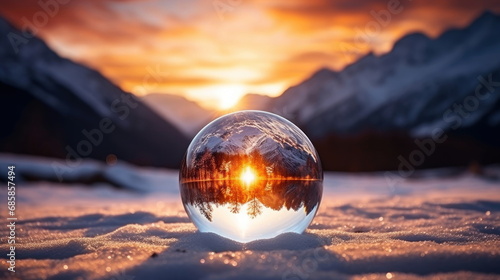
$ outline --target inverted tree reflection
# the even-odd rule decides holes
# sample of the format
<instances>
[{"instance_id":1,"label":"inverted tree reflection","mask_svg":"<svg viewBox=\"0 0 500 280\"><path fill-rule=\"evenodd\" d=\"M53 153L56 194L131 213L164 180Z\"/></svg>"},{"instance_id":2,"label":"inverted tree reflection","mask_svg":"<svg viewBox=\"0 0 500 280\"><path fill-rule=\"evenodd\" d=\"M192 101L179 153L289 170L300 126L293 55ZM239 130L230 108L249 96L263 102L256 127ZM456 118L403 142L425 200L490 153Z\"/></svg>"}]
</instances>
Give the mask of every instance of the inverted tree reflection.
<instances>
[{"instance_id":1,"label":"inverted tree reflection","mask_svg":"<svg viewBox=\"0 0 500 280\"><path fill-rule=\"evenodd\" d=\"M273 157L264 155L255 150L248 154L213 152L208 149L206 149L199 153L189 162L184 161L181 170L180 178L182 183L197 181L218 180L231 180L239 178L244 169L250 166L255 174L256 179L263 180L271 180L322 179L322 171L319 166L317 160L309 154L296 150L293 159L287 158L280 153L277 149L273 150Z\"/></svg>"},{"instance_id":2,"label":"inverted tree reflection","mask_svg":"<svg viewBox=\"0 0 500 280\"><path fill-rule=\"evenodd\" d=\"M238 214L242 210L242 205L247 204L247 215L253 219L262 213L263 207L266 207L278 211L284 207L288 210L292 209L296 211L303 207L306 213L309 214L319 202L321 198L322 188L322 182L314 179L297 179L289 180L285 179L281 180L272 179L266 180L261 179L253 181L250 185L240 179L228 180L216 180L194 181L183 183L181 195L184 201L192 205L199 210L202 215L210 221L212 221L212 217L213 207L226 206L230 209L231 213Z\"/></svg>"}]
</instances>

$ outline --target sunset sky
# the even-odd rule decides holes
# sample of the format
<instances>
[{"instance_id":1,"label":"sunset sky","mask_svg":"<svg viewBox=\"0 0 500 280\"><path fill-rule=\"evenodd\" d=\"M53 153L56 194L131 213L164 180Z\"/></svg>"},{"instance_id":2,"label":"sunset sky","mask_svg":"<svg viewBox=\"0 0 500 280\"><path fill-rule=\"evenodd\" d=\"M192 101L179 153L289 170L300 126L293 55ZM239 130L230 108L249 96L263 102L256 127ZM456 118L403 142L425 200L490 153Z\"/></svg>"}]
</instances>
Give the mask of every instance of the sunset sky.
<instances>
[{"instance_id":1,"label":"sunset sky","mask_svg":"<svg viewBox=\"0 0 500 280\"><path fill-rule=\"evenodd\" d=\"M371 50L378 54L389 51L395 40L410 32L421 31L434 38L447 28L464 26L486 9L500 13L500 1L396 0L369 1L335 0L295 0L289 1L265 0L196 0L152 1L130 0L41 0L42 3L58 3L58 7L50 6L49 15L46 21L41 13L48 13L38 4L39 0L2 0L0 14L20 28L26 27L28 21L34 27L36 35L41 37L59 54L97 69L124 89L139 95L150 93L168 93L182 95L207 107L216 108L230 107L245 93L257 93L277 96L290 86L299 82L321 67L328 67L338 70Z\"/></svg>"}]
</instances>

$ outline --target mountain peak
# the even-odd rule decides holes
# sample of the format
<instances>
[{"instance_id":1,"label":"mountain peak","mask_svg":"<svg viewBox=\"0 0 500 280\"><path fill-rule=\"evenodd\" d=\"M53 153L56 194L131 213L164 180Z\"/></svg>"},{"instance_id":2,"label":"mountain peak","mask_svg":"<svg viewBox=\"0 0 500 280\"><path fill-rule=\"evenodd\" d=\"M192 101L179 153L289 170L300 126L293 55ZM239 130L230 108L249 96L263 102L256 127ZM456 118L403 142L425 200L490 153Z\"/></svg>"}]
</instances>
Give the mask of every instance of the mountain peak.
<instances>
[{"instance_id":1,"label":"mountain peak","mask_svg":"<svg viewBox=\"0 0 500 280\"><path fill-rule=\"evenodd\" d=\"M486 10L478 17L472 22L472 25L476 24L474 23L492 22L500 22L500 14L496 14L489 10Z\"/></svg>"},{"instance_id":2,"label":"mountain peak","mask_svg":"<svg viewBox=\"0 0 500 280\"><path fill-rule=\"evenodd\" d=\"M329 78L336 74L337 72L327 67L323 67L318 70L311 75L310 79L320 79Z\"/></svg>"},{"instance_id":3,"label":"mountain peak","mask_svg":"<svg viewBox=\"0 0 500 280\"><path fill-rule=\"evenodd\" d=\"M500 29L500 15L499 15L487 10L487 11L484 12L472 22L468 28L468 29L472 30L472 32L478 31L484 29L488 29L493 28Z\"/></svg>"},{"instance_id":4,"label":"mountain peak","mask_svg":"<svg viewBox=\"0 0 500 280\"><path fill-rule=\"evenodd\" d=\"M8 32L15 31L16 29L8 20L1 16L0 17L0 31L1 33L5 33L7 34Z\"/></svg>"},{"instance_id":5,"label":"mountain peak","mask_svg":"<svg viewBox=\"0 0 500 280\"><path fill-rule=\"evenodd\" d=\"M415 32L407 35L396 41L392 50L393 51L397 51L400 49L411 49L418 45L427 43L430 39L428 36L423 33L419 32Z\"/></svg>"},{"instance_id":6,"label":"mountain peak","mask_svg":"<svg viewBox=\"0 0 500 280\"><path fill-rule=\"evenodd\" d=\"M30 31L21 30L17 28L10 22L6 19L0 16L0 33L3 39L0 40L0 56L9 56L29 60L43 58L51 58L59 56L49 48L43 40L39 39L36 35L28 36L25 33Z\"/></svg>"}]
</instances>

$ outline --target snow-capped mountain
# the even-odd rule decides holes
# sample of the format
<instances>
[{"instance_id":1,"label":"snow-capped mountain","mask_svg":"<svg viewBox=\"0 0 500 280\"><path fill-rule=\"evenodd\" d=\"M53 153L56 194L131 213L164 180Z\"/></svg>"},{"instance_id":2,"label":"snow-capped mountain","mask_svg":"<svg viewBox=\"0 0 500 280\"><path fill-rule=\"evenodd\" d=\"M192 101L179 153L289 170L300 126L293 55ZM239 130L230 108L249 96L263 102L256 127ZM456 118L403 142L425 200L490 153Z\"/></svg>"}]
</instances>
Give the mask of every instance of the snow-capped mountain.
<instances>
[{"instance_id":1,"label":"snow-capped mountain","mask_svg":"<svg viewBox=\"0 0 500 280\"><path fill-rule=\"evenodd\" d=\"M220 165L224 165L221 159L233 160L237 163L246 160L253 160L266 165L263 169L274 168L281 169L278 173L282 176L304 177L308 175L315 179L322 175L318 168L307 169L319 161L318 155L309 141L298 128L284 120L273 115L265 113L252 111L243 111L234 113L216 120L202 130L194 139L186 156L185 164L195 172L205 166L218 170L217 161Z\"/></svg>"},{"instance_id":2,"label":"snow-capped mountain","mask_svg":"<svg viewBox=\"0 0 500 280\"><path fill-rule=\"evenodd\" d=\"M500 35L500 16L486 11L468 26L462 29L449 30L434 39L420 33L409 34L396 42L392 50L386 54L379 56L370 53L338 72L327 69L321 69L303 82L290 88L270 102L270 110L294 121L311 137L321 155L325 169L350 171L431 167L454 165L466 165L472 162L487 163L500 162ZM410 164L412 155L424 153L415 140L423 141L437 134L443 135L444 142L433 142L431 152L424 154L423 159Z\"/></svg>"},{"instance_id":3,"label":"snow-capped mountain","mask_svg":"<svg viewBox=\"0 0 500 280\"><path fill-rule=\"evenodd\" d=\"M137 164L177 168L189 141L183 134L131 94L123 91L96 71L60 57L41 40L35 37L28 37L0 17L0 103L2 107L1 113L0 151L14 153L22 153L64 158L75 161L81 158L89 157L103 160L110 157Z\"/></svg>"},{"instance_id":4,"label":"snow-capped mountain","mask_svg":"<svg viewBox=\"0 0 500 280\"><path fill-rule=\"evenodd\" d=\"M257 109L271 111L290 119L304 130L316 145L327 170L373 170L398 168L400 155L405 157L417 148L413 140L432 136L435 131L443 130L448 138L420 167L467 164L472 161L486 162L500 162L500 36L500 16L486 12L465 28L449 30L434 39L420 33L407 35L395 43L391 52L378 56L370 53L340 71L321 69L303 82L290 88L277 98L247 95L237 105L237 109ZM2 124L3 128L0 133L0 151L72 158L85 153L91 147L88 157L103 159L112 154L123 160L139 164L176 167L188 142L185 135L193 136L201 126L222 113L204 110L194 103L187 111L184 100L161 100L152 95L144 99L147 106L130 94L124 92L93 70L60 57L48 48L43 41L36 38L18 41L20 51L16 52L9 34L24 35L0 18L0 97ZM101 134L89 133L101 129L103 119L106 125L115 127L111 133L103 133L94 146L91 140ZM170 123L180 128L181 132Z\"/></svg>"},{"instance_id":5,"label":"snow-capped mountain","mask_svg":"<svg viewBox=\"0 0 500 280\"><path fill-rule=\"evenodd\" d=\"M436 127L448 130L459 121L446 120L456 117L445 113L450 109L454 112L454 104L470 103L469 107L476 107L474 98L478 99L480 104L470 112L468 117L463 119L459 125L463 128L470 127L482 122L498 127L500 125L498 84L488 95L487 80L500 81L500 37L497 32L500 28L500 17L487 11L466 28L447 31L437 38L432 39L421 33L410 34L400 39L389 53L379 56L370 53L339 72L323 69L317 72L301 84L290 88L272 102L272 110L293 120L306 129L309 135L317 140L329 134L354 134L369 130L380 131L407 131L413 136L429 136ZM482 93L489 96L483 100L474 97L476 88L483 84Z\"/></svg>"}]
</instances>

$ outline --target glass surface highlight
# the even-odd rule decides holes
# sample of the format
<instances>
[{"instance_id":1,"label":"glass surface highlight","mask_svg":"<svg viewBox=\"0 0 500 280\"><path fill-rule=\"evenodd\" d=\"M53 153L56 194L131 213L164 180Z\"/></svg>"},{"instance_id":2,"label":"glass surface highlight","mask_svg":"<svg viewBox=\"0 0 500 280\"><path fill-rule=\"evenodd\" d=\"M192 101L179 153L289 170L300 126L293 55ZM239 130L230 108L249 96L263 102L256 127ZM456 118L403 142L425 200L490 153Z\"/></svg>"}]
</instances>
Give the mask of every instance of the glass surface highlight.
<instances>
[{"instance_id":1,"label":"glass surface highlight","mask_svg":"<svg viewBox=\"0 0 500 280\"><path fill-rule=\"evenodd\" d=\"M212 232L239 242L249 242L254 240L271 238L286 232L303 233L314 217L321 202L323 174L318 154L305 134L291 122L277 115L260 111L241 111L223 116L215 120L202 129L191 142L182 164L180 174L180 187L182 200L187 214L201 232Z\"/></svg>"}]
</instances>

